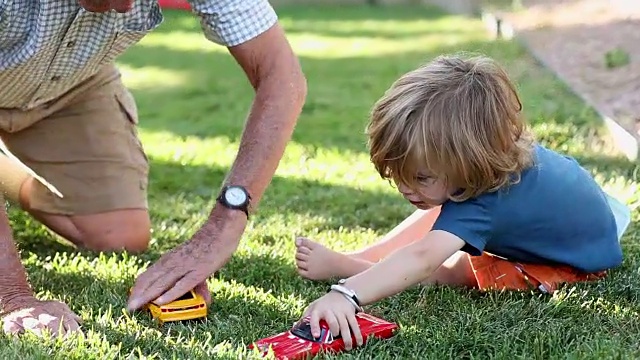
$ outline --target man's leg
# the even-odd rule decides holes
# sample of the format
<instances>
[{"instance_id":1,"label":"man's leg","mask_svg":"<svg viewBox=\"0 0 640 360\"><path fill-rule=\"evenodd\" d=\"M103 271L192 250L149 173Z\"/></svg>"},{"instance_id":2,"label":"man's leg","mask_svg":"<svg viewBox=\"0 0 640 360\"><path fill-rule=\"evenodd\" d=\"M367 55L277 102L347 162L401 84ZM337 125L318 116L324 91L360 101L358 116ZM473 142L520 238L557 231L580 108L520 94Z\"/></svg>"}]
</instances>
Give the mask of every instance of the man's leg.
<instances>
[{"instance_id":1,"label":"man's leg","mask_svg":"<svg viewBox=\"0 0 640 360\"><path fill-rule=\"evenodd\" d=\"M3 191L33 216L52 230L82 248L97 251L126 250L133 252L145 251L150 238L150 222L147 207L146 191L148 171L148 163L137 135L137 110L132 96L124 87L114 68L109 68L57 101L45 110L40 110L42 119L25 129L14 133L1 133L3 140L12 153L33 170L61 191L65 198L58 197L14 165L8 165L5 160L0 161L0 183L4 186ZM24 179L16 188L15 179Z\"/></svg>"}]
</instances>

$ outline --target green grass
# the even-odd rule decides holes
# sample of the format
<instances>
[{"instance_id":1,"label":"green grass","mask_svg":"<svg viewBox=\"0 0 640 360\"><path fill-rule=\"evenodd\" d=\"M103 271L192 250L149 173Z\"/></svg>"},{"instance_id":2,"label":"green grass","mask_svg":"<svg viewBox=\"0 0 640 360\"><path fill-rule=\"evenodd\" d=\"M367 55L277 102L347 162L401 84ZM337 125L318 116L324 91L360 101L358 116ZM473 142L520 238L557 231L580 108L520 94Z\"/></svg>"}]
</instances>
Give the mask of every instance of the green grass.
<instances>
[{"instance_id":1,"label":"green grass","mask_svg":"<svg viewBox=\"0 0 640 360\"><path fill-rule=\"evenodd\" d=\"M141 136L151 162L150 199L154 238L149 252L139 256L80 253L58 244L44 228L16 209L11 209L11 217L33 287L42 298L63 300L84 319L86 339L42 340L26 337L18 341L0 337L0 358L42 359L177 358L245 358L244 346L254 340L284 330L297 319L305 306L326 291L326 285L302 280L295 274L292 237L303 233L341 251L354 249L376 240L413 211L374 171L368 160L363 132L370 107L398 75L439 54L463 50L481 52L501 60L518 83L529 120L542 144L579 158L606 189L635 208L639 200L637 165L627 162L612 150L594 113L514 43L488 41L479 21L443 14L430 8L284 7L278 11L308 76L309 96L294 137L256 215L252 219L237 253L210 283L215 298L206 323L158 327L144 314L127 315L124 310L127 290L144 264L186 239L199 227L213 204L215 193L234 156L252 94L248 83L225 49L205 41L194 18L185 13L167 12L165 24L118 60L127 82L139 102ZM402 331L392 340L375 342L340 358L453 358L600 359L638 356L640 275L637 211L631 228L624 239L625 263L604 282L564 288L553 296L496 293L482 294L445 288L413 289L372 306L367 311L399 323Z\"/></svg>"}]
</instances>

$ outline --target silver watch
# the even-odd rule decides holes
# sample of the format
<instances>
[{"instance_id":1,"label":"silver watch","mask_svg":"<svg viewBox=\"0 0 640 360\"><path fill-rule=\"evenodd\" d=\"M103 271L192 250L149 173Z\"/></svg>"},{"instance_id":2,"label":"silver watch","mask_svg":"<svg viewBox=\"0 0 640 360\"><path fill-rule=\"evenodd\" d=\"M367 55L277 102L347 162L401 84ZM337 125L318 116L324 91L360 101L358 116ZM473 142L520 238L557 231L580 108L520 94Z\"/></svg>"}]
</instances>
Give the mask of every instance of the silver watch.
<instances>
[{"instance_id":1,"label":"silver watch","mask_svg":"<svg viewBox=\"0 0 640 360\"><path fill-rule=\"evenodd\" d=\"M338 281L337 285L332 285L330 289L330 291L332 290L341 293L351 301L357 309L361 311L361 307L360 302L355 291L352 290L344 286L346 279L342 279Z\"/></svg>"}]
</instances>

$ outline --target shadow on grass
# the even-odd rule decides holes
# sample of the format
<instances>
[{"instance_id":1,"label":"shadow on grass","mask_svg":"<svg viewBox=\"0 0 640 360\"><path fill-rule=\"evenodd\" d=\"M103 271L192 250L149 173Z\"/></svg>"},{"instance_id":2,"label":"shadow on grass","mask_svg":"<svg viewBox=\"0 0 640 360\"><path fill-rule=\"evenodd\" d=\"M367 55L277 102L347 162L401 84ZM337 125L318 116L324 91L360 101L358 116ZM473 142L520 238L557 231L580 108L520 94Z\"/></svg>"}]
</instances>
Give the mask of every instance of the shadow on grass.
<instances>
[{"instance_id":1,"label":"shadow on grass","mask_svg":"<svg viewBox=\"0 0 640 360\"><path fill-rule=\"evenodd\" d=\"M358 189L354 187L323 183L315 180L295 179L275 176L265 194L257 213L251 218L255 227L275 221L282 223L283 228L292 230L281 234L257 233L252 235L252 243L272 246L274 241L292 237L291 231L310 231L313 229L298 225L300 217L312 219L307 225L318 231L337 231L341 229L370 229L377 232L387 232L412 212L413 208L398 195L392 193ZM149 197L152 225L155 229L155 243L147 253L140 255L143 260L153 261L163 253L189 238L199 227L206 218L214 202L215 192L229 169L208 165L183 165L151 158ZM77 253L76 249L58 243L53 235L27 214L12 207L10 217L15 236L24 255L32 253L42 258L57 253ZM607 180L618 177L635 182L639 181L640 165L621 158L582 155L576 157L588 169L601 175ZM228 271L237 275L249 270L248 263L271 263L264 271L280 273L276 278L284 285L287 281L297 279L293 268L285 270L293 276L285 281L281 278L285 260L278 257L265 257L245 263L240 259L233 260ZM255 285L266 286L269 281L263 280L264 275L254 275ZM93 258L99 254L80 250L85 257ZM627 234L633 233L636 224L634 220ZM310 204L323 204L316 207Z\"/></svg>"},{"instance_id":2,"label":"shadow on grass","mask_svg":"<svg viewBox=\"0 0 640 360\"><path fill-rule=\"evenodd\" d=\"M81 311L89 311L95 314L103 312L110 306L117 316L125 306L125 300L130 286L125 278L120 279L112 278L98 277L91 273L74 268L73 260L64 265L64 271L29 263L25 265L31 285L35 292L49 292L58 300L65 302L71 309L77 313Z\"/></svg>"},{"instance_id":3,"label":"shadow on grass","mask_svg":"<svg viewBox=\"0 0 640 360\"><path fill-rule=\"evenodd\" d=\"M294 227L300 217L308 217L318 231L367 228L375 231L391 229L414 210L401 197L392 193L363 190L352 187L325 183L315 180L297 179L275 176L263 197L257 213L251 217L255 227L275 220L283 223L285 227ZM155 258L161 253L188 239L207 217L214 203L217 191L229 169L211 165L184 165L174 162L168 162L150 157L150 175L149 194L150 212L156 243L148 253L140 256L145 259ZM14 235L23 253L33 253L41 257L57 253L80 253L90 258L97 256L94 252L84 251L59 243L54 235L29 215L16 207L11 207L9 213ZM269 235L265 235L255 241L269 243ZM323 204L314 207L310 204Z\"/></svg>"},{"instance_id":4,"label":"shadow on grass","mask_svg":"<svg viewBox=\"0 0 640 360\"><path fill-rule=\"evenodd\" d=\"M304 279L297 274L293 261L293 253L287 258L282 256L259 254L250 254L244 255L236 254L221 271L214 276L220 280L235 281L241 283L246 286L250 286L267 290L277 297L284 298L292 295L298 297L307 304L318 298L325 293L328 285L322 282L317 282ZM307 289L301 293L300 289Z\"/></svg>"},{"instance_id":5,"label":"shadow on grass","mask_svg":"<svg viewBox=\"0 0 640 360\"><path fill-rule=\"evenodd\" d=\"M369 20L392 21L400 21L435 20L449 15L438 7L425 5L423 6L396 4L382 4L378 6L367 6L363 4L341 4L338 6L329 3L325 4L316 3L318 4L305 4L304 6L288 4L284 4L275 6L276 11L281 19L292 19L295 21L305 21L309 20L318 21L352 21L365 22Z\"/></svg>"},{"instance_id":6,"label":"shadow on grass","mask_svg":"<svg viewBox=\"0 0 640 360\"><path fill-rule=\"evenodd\" d=\"M308 81L308 96L292 140L310 148L330 148L361 153L367 152L364 130L371 107L397 77L438 55L463 51L486 54L504 63L519 86L527 116L532 124L558 124L562 126L598 126L594 112L570 94L568 88L536 64L519 45L510 42L470 40L462 36L452 38L452 45L435 46L427 40L422 47L394 50L390 53L355 57L330 57L299 55ZM158 69L177 74L184 81L183 85L170 85L158 80L156 86L139 86L132 83L132 91L137 100L140 114L140 127L147 132L168 132L181 137L192 136L202 138L223 136L234 142L239 141L248 109L253 98L253 92L239 67L228 53L210 50L206 48L173 48L173 43L159 42L139 43L120 58L119 63L133 70ZM305 18L332 20L324 11L307 11L307 7L284 7L281 15L296 20L285 26L320 34L324 31L343 31L332 27L319 26L304 23ZM170 12L160 32L181 30L201 37L201 31L196 21L189 13ZM358 15L357 7L352 10L331 13L348 18L378 18L410 17L416 8L408 8L406 14L385 13L383 9L367 10ZM371 29L370 39L385 29ZM442 14L430 10L424 10L429 14L434 18ZM347 33L363 31L353 28L343 30ZM210 44L212 50L218 46Z\"/></svg>"},{"instance_id":7,"label":"shadow on grass","mask_svg":"<svg viewBox=\"0 0 640 360\"><path fill-rule=\"evenodd\" d=\"M500 58L515 58L524 51L514 44L466 39L461 36L451 39L452 45L434 46L433 40L425 40L424 46L393 50L386 54L375 55L375 51L369 56L335 58L300 55L301 62L308 79L308 96L292 140L312 147L335 148L347 151L367 152L364 132L370 108L399 75L441 54L463 51L479 52ZM119 63L133 69L154 68L177 74L184 80L184 85L170 86L159 80L157 86L139 87L132 85L132 91L137 99L142 129L153 132L167 131L179 136L192 136L201 137L224 136L233 141L239 140L248 108L253 98L253 92L239 67L228 53L210 50L218 47L212 44L204 48L174 48L173 43L151 42L141 43L119 58ZM535 118L543 116L554 121L563 121L571 104L558 104L553 94L557 91L544 84L545 92L550 98L544 101L553 102L553 106L537 103L529 106ZM200 37L201 30L189 13L169 13L162 29L179 29ZM292 7L282 11L283 16L295 19L290 26L309 27L299 30L314 33L337 30L333 27L322 30L301 21L315 15L305 7ZM372 10L370 14L357 15L359 7L352 11L334 12L339 17L378 17L392 19L396 16L416 16L413 12L420 8L407 8L406 15L386 14L383 9ZM539 96L540 90L523 81L523 91ZM376 31L384 33L384 29L372 29L369 38L375 38ZM192 28L182 29L183 23L192 23ZM362 31L354 28L343 30L348 33ZM426 10L425 14L433 14L433 10ZM430 16L416 15L428 20ZM550 116L561 112L561 116ZM433 31L441 34L443 30Z\"/></svg>"},{"instance_id":8,"label":"shadow on grass","mask_svg":"<svg viewBox=\"0 0 640 360\"><path fill-rule=\"evenodd\" d=\"M435 22L451 15L434 6L418 6L388 5L377 7L354 5L341 6L339 12L333 11L330 16L327 15L336 5L286 6L276 7L279 14L280 21L285 25L287 34L291 35L301 33L323 36L356 38L365 37L380 39L405 39L432 33L443 35L464 33L464 29L444 29L438 26ZM416 26L431 22L433 26Z\"/></svg>"},{"instance_id":9,"label":"shadow on grass","mask_svg":"<svg viewBox=\"0 0 640 360\"><path fill-rule=\"evenodd\" d=\"M246 112L254 95L238 67L228 55L213 52L174 50L159 46L146 45L132 49L119 62L131 68L158 67L187 74L185 87L168 88L161 86L142 89L131 88L137 100L140 116L140 129L153 132L169 132L182 137L193 136L201 138L223 136L232 141L239 141L244 124ZM302 58L301 62L308 75L309 93L292 140L316 148L337 148L345 151L366 152L366 138L364 132L370 108L399 75L442 53L466 51L496 54L504 50L499 43L472 42L447 48L439 48L430 53L418 52L386 56L384 62L377 58L319 59ZM544 108L528 106L534 120L544 117L550 121L562 124L567 118L556 114L561 111L567 113L569 104L556 105L546 113ZM533 92L531 85L524 82L524 92ZM227 74L224 79L220 78L219 73ZM184 69L185 64L190 64L191 69ZM345 79L345 73L353 74ZM215 69L209 63L217 64ZM375 73L375 79L370 78Z\"/></svg>"},{"instance_id":10,"label":"shadow on grass","mask_svg":"<svg viewBox=\"0 0 640 360\"><path fill-rule=\"evenodd\" d=\"M258 211L251 219L255 227L275 221L281 222L284 227L292 230L281 234L257 234L251 239L254 243L267 245L280 238L293 236L292 231L310 231L310 228L299 228L299 217L311 219L308 225L319 231L337 231L341 229L369 229L376 232L387 232L412 212L413 208L399 196L391 192L379 192L341 185L329 184L314 180L296 179L275 176L264 195ZM214 202L216 190L227 174L228 168L208 165L183 165L151 158L149 197L152 225L155 229L155 243L149 252L140 256L146 260L151 260L189 238L205 220ZM52 234L27 214L13 207L10 211L10 217L15 236L23 253L34 253L42 258L55 253L75 253L79 250L59 243ZM577 155L577 159L589 170L603 176L605 181L620 177L627 181L640 182L640 165L621 158L599 156ZM90 252L80 251L85 256L92 258L98 255ZM633 233L635 222L626 234Z\"/></svg>"},{"instance_id":11,"label":"shadow on grass","mask_svg":"<svg viewBox=\"0 0 640 360\"><path fill-rule=\"evenodd\" d=\"M300 218L317 218L313 226L320 230L330 230L364 228L375 230L389 229L398 223L413 211L412 207L398 195L333 184L329 184L313 180L297 179L275 176L262 199L257 212L252 217L254 227L277 219L286 226L296 226L295 222ZM185 224L196 227L205 219L213 205L216 192L229 169L211 165L183 165L151 158L150 204L152 218L163 221L165 229L158 236L172 235L170 228L172 224ZM172 247L170 237L158 241ZM263 241L268 244L269 240L266 235ZM310 204L322 204L322 206L314 206ZM156 226L162 225L156 222Z\"/></svg>"}]
</instances>

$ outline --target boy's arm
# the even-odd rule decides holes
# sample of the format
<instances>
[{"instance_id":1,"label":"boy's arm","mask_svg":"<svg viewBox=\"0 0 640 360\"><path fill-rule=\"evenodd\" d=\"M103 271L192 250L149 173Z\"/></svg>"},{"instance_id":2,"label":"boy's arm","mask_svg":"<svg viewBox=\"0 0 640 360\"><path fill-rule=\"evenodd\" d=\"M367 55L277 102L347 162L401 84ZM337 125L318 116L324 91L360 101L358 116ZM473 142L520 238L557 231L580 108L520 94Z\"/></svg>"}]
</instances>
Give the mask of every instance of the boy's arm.
<instances>
[{"instance_id":1,"label":"boy's arm","mask_svg":"<svg viewBox=\"0 0 640 360\"><path fill-rule=\"evenodd\" d=\"M435 230L428 233L423 239L398 250L383 260L365 271L347 279L344 286L354 291L357 295L360 302L363 306L394 295L424 280L433 274L436 269L465 245L464 241L457 236L443 230Z\"/></svg>"},{"instance_id":2,"label":"boy's arm","mask_svg":"<svg viewBox=\"0 0 640 360\"><path fill-rule=\"evenodd\" d=\"M377 262L384 258L397 249L404 247L425 236L425 229L431 229L440 213L440 208L434 208L429 210L417 210L386 234L375 244L366 248L367 249L352 254L371 262Z\"/></svg>"}]
</instances>

